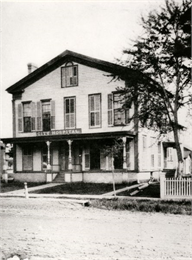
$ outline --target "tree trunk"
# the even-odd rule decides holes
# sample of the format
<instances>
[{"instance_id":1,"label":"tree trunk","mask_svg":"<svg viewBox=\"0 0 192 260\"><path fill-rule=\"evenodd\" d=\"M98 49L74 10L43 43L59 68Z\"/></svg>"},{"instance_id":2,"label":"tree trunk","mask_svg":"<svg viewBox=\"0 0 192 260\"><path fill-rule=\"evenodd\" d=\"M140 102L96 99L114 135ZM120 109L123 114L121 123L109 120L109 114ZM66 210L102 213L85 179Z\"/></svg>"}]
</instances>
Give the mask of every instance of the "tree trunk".
<instances>
[{"instance_id":1,"label":"tree trunk","mask_svg":"<svg viewBox=\"0 0 192 260\"><path fill-rule=\"evenodd\" d=\"M176 127L173 127L174 139L176 146L177 157L178 161L178 165L176 171L176 177L180 178L183 174L183 158L181 148L179 141L179 137L178 130Z\"/></svg>"}]
</instances>

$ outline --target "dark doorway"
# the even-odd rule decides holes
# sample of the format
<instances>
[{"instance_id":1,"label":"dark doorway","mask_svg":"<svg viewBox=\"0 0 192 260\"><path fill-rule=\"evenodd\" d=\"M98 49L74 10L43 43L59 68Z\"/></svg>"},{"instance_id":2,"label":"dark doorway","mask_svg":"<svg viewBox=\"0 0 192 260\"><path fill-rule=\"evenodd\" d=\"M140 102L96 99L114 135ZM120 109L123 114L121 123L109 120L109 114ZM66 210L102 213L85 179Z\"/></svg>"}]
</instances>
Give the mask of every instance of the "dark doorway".
<instances>
[{"instance_id":1,"label":"dark doorway","mask_svg":"<svg viewBox=\"0 0 192 260\"><path fill-rule=\"evenodd\" d=\"M60 148L60 169L61 171L65 171L68 170L68 160L69 152L68 145L65 143L61 143Z\"/></svg>"},{"instance_id":2,"label":"dark doorway","mask_svg":"<svg viewBox=\"0 0 192 260\"><path fill-rule=\"evenodd\" d=\"M93 146L90 147L90 168L91 170L100 169L100 150L98 146L91 145Z\"/></svg>"},{"instance_id":3,"label":"dark doorway","mask_svg":"<svg viewBox=\"0 0 192 260\"><path fill-rule=\"evenodd\" d=\"M117 169L123 169L123 149L119 149L114 158L114 168Z\"/></svg>"}]
</instances>

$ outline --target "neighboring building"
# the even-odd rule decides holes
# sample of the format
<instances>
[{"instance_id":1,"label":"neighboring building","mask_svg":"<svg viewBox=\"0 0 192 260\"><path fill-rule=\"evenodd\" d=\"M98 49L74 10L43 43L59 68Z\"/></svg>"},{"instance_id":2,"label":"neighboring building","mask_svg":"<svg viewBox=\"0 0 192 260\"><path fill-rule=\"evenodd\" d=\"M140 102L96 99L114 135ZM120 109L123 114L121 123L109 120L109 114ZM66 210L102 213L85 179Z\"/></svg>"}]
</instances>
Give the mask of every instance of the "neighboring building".
<instances>
[{"instance_id":1,"label":"neighboring building","mask_svg":"<svg viewBox=\"0 0 192 260\"><path fill-rule=\"evenodd\" d=\"M115 180L120 183L138 180L149 179L152 171L154 177L158 177L159 173L164 167L164 157L166 157L166 167L174 167L168 164L173 159L167 146L156 139L156 133L142 129L138 129L138 124L129 123L129 118L134 112L134 104L126 111L122 109L121 96L116 87L125 87L125 82L121 80L116 81L112 80L112 75L118 75L131 72L127 68L69 51L66 51L39 68L35 68L30 64L30 74L6 90L13 95L13 138L6 138L2 140L6 143L14 143L14 167L15 179L21 181L52 182L58 175L63 176L63 181L68 182L82 181L87 182L112 182L112 170L114 161ZM111 145L115 139L122 145L118 155L114 157L110 154L105 154L105 147Z\"/></svg>"}]
</instances>

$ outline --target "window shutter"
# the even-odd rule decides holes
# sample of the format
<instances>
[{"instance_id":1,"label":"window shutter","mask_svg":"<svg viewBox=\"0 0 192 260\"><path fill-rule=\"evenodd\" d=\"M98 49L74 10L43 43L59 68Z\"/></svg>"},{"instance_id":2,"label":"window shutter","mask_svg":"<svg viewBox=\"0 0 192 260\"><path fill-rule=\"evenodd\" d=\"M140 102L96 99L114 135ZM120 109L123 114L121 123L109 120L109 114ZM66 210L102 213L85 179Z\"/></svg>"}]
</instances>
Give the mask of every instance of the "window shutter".
<instances>
[{"instance_id":1,"label":"window shutter","mask_svg":"<svg viewBox=\"0 0 192 260\"><path fill-rule=\"evenodd\" d=\"M100 111L100 95L96 95L95 98L95 109L96 111Z\"/></svg>"},{"instance_id":2,"label":"window shutter","mask_svg":"<svg viewBox=\"0 0 192 260\"><path fill-rule=\"evenodd\" d=\"M51 129L55 129L55 101L53 100L51 100Z\"/></svg>"},{"instance_id":3,"label":"window shutter","mask_svg":"<svg viewBox=\"0 0 192 260\"><path fill-rule=\"evenodd\" d=\"M31 107L32 107L32 111L31 126L32 126L31 130L34 131L36 130L36 106L35 102L32 102Z\"/></svg>"},{"instance_id":4,"label":"window shutter","mask_svg":"<svg viewBox=\"0 0 192 260\"><path fill-rule=\"evenodd\" d=\"M74 113L70 115L70 127L73 128L75 127L75 114Z\"/></svg>"},{"instance_id":5,"label":"window shutter","mask_svg":"<svg viewBox=\"0 0 192 260\"><path fill-rule=\"evenodd\" d=\"M36 127L37 131L41 131L42 129L42 108L40 100L38 103L37 101L37 129Z\"/></svg>"},{"instance_id":6,"label":"window shutter","mask_svg":"<svg viewBox=\"0 0 192 260\"><path fill-rule=\"evenodd\" d=\"M23 106L20 102L20 104L18 104L18 132L23 132Z\"/></svg>"},{"instance_id":7,"label":"window shutter","mask_svg":"<svg viewBox=\"0 0 192 260\"><path fill-rule=\"evenodd\" d=\"M70 120L70 114L66 114L65 117L65 127L68 128L70 127L70 122L69 124Z\"/></svg>"},{"instance_id":8,"label":"window shutter","mask_svg":"<svg viewBox=\"0 0 192 260\"><path fill-rule=\"evenodd\" d=\"M101 125L101 96L100 94L97 94L89 96L89 114L90 126L97 127Z\"/></svg>"},{"instance_id":9,"label":"window shutter","mask_svg":"<svg viewBox=\"0 0 192 260\"><path fill-rule=\"evenodd\" d=\"M113 125L113 111L112 113L113 109L112 111L113 107L113 95L112 94L108 94L108 124L109 126Z\"/></svg>"}]
</instances>

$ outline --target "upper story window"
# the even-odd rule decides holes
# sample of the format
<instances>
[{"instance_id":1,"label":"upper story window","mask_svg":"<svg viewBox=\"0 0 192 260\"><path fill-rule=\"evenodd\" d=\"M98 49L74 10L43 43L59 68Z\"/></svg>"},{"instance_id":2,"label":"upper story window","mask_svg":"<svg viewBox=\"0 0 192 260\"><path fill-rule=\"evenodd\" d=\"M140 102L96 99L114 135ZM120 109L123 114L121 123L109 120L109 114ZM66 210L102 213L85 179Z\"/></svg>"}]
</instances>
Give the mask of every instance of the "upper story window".
<instances>
[{"instance_id":1,"label":"upper story window","mask_svg":"<svg viewBox=\"0 0 192 260\"><path fill-rule=\"evenodd\" d=\"M29 103L24 103L23 106L23 118L24 128L24 132L31 132L31 125L32 124L31 120L32 122L31 118L32 110L31 106L31 102L27 102Z\"/></svg>"},{"instance_id":2,"label":"upper story window","mask_svg":"<svg viewBox=\"0 0 192 260\"><path fill-rule=\"evenodd\" d=\"M129 114L129 110L125 110L123 107L123 98L121 94L122 93L114 93L108 95L108 125L110 126L115 125L115 126L128 124Z\"/></svg>"},{"instance_id":3,"label":"upper story window","mask_svg":"<svg viewBox=\"0 0 192 260\"><path fill-rule=\"evenodd\" d=\"M61 86L62 88L67 87L78 86L78 66L76 65L71 64L73 63L67 63L67 65L66 66L61 68Z\"/></svg>"},{"instance_id":4,"label":"upper story window","mask_svg":"<svg viewBox=\"0 0 192 260\"><path fill-rule=\"evenodd\" d=\"M51 129L55 129L55 101L51 100L45 100L41 101L36 102L38 103L32 102L25 102L18 104L18 132L22 132L41 131L50 131Z\"/></svg>"},{"instance_id":5,"label":"upper story window","mask_svg":"<svg viewBox=\"0 0 192 260\"><path fill-rule=\"evenodd\" d=\"M31 102L24 102L20 104L18 104L18 131L21 132L30 132L34 130L35 130L35 103L30 101Z\"/></svg>"},{"instance_id":6,"label":"upper story window","mask_svg":"<svg viewBox=\"0 0 192 260\"><path fill-rule=\"evenodd\" d=\"M65 127L66 129L75 128L76 124L76 106L75 97L68 97L64 99L64 115Z\"/></svg>"},{"instance_id":7,"label":"upper story window","mask_svg":"<svg viewBox=\"0 0 192 260\"><path fill-rule=\"evenodd\" d=\"M101 127L101 94L92 94L94 95L89 95L89 126L92 128L97 127Z\"/></svg>"},{"instance_id":8,"label":"upper story window","mask_svg":"<svg viewBox=\"0 0 192 260\"><path fill-rule=\"evenodd\" d=\"M50 101L43 101L42 104L42 121L43 131L50 131L51 129L51 106Z\"/></svg>"}]
</instances>

